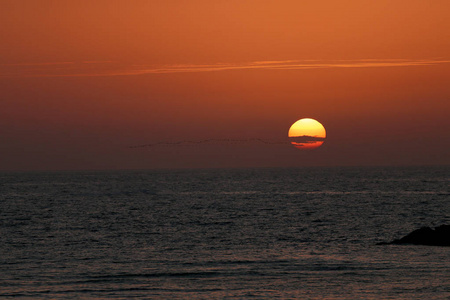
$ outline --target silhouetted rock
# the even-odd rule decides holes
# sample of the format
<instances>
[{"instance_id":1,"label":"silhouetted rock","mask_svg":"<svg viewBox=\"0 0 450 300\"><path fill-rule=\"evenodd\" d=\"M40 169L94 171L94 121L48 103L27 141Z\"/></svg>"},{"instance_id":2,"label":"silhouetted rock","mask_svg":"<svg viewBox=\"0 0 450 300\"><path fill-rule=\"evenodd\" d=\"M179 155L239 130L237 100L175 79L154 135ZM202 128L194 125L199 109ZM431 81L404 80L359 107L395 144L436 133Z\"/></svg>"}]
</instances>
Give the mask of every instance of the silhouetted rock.
<instances>
[{"instance_id":1,"label":"silhouetted rock","mask_svg":"<svg viewBox=\"0 0 450 300\"><path fill-rule=\"evenodd\" d=\"M433 229L429 227L423 227L412 232L401 239L397 239L387 243L378 243L379 245L394 244L410 244L419 245L442 246L450 246L450 225L442 225Z\"/></svg>"}]
</instances>

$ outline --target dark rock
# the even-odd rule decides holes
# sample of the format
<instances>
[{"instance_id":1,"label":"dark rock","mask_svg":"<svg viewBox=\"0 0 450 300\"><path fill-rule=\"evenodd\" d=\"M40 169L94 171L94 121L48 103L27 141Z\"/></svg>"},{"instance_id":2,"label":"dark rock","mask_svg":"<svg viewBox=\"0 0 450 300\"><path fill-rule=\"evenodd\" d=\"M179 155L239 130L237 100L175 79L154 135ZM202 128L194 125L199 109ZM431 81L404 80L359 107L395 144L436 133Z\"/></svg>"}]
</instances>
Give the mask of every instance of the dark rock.
<instances>
[{"instance_id":1,"label":"dark rock","mask_svg":"<svg viewBox=\"0 0 450 300\"><path fill-rule=\"evenodd\" d=\"M411 244L418 245L441 246L450 246L450 225L442 225L433 229L429 227L423 227L414 231L402 238L391 241L393 242L383 243L378 243L379 245L396 244Z\"/></svg>"}]
</instances>

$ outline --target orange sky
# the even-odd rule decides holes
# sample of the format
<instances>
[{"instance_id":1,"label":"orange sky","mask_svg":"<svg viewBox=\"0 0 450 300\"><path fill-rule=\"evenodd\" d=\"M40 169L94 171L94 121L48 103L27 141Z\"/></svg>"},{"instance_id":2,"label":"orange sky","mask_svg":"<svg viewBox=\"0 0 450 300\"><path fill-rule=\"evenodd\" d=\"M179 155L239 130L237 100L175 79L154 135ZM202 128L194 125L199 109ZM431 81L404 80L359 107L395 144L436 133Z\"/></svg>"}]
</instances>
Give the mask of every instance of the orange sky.
<instances>
[{"instance_id":1,"label":"orange sky","mask_svg":"<svg viewBox=\"0 0 450 300\"><path fill-rule=\"evenodd\" d=\"M348 0L344 1L255 1L165 0L97 1L1 0L0 6L0 170L120 169L137 168L232 167L371 165L404 165L449 164L450 52L450 1L383 1ZM158 142L215 138L260 138L278 140L285 138L291 124L304 116L321 121L327 131L327 142L315 151L302 152L289 145L241 144L210 144L132 149L128 146Z\"/></svg>"}]
</instances>

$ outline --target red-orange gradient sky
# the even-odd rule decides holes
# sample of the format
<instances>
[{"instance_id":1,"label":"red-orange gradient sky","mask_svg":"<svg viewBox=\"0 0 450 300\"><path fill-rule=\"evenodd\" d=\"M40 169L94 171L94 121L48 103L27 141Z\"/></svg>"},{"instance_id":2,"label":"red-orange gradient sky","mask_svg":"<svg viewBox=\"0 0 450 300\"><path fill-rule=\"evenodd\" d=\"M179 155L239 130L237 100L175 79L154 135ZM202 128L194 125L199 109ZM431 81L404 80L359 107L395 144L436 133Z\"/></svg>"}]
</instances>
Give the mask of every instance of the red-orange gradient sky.
<instances>
[{"instance_id":1,"label":"red-orange gradient sky","mask_svg":"<svg viewBox=\"0 0 450 300\"><path fill-rule=\"evenodd\" d=\"M278 167L360 165L449 165L450 131L450 0L309 1L283 0L271 1L151 0L96 1L2 0L0 6L0 170L130 169L204 167ZM302 152L289 145L253 143L223 143L135 148L129 146L179 140L263 138L273 140L285 140L290 125L300 118L313 118L321 122L328 132L324 145L313 151Z\"/></svg>"}]
</instances>

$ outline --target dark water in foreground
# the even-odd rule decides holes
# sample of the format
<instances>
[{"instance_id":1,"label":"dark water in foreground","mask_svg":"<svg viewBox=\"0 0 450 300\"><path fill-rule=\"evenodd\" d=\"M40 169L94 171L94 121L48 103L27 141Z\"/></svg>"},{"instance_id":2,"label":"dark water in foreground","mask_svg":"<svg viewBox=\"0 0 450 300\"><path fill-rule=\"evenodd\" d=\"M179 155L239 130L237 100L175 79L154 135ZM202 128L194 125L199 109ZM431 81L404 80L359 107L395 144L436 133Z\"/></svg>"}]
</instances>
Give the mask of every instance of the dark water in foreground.
<instances>
[{"instance_id":1,"label":"dark water in foreground","mask_svg":"<svg viewBox=\"0 0 450 300\"><path fill-rule=\"evenodd\" d=\"M330 168L107 172L65 173L14 173L0 175L0 295L39 298L224 298L362 298L445 299L450 297L450 248L419 246L375 246L377 242L398 238L419 227L450 224L449 167L429 167L425 168Z\"/></svg>"}]
</instances>

